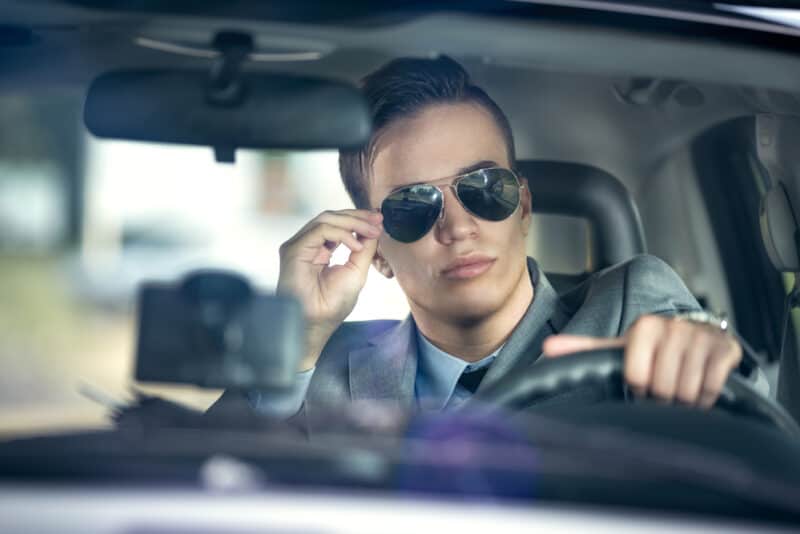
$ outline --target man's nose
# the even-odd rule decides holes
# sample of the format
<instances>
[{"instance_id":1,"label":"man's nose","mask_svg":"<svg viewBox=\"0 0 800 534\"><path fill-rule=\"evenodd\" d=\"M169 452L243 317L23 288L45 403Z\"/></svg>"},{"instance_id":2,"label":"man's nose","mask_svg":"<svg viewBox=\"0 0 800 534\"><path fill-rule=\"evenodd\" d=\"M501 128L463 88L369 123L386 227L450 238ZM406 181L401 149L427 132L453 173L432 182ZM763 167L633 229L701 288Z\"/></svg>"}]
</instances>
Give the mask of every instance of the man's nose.
<instances>
[{"instance_id":1,"label":"man's nose","mask_svg":"<svg viewBox=\"0 0 800 534\"><path fill-rule=\"evenodd\" d=\"M477 222L472 214L466 211L459 201L451 187L442 187L444 199L444 207L441 215L435 227L435 235L438 241L444 244L448 244L457 241L476 237L478 233L478 226Z\"/></svg>"}]
</instances>

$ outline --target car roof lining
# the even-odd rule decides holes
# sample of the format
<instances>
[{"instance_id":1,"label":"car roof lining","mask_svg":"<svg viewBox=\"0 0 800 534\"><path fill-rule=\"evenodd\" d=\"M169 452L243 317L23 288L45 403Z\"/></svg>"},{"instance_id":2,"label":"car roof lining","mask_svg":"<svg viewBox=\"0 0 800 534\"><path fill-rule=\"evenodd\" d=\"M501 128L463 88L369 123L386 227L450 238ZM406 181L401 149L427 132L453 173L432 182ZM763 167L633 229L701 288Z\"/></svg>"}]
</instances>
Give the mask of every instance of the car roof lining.
<instances>
[{"instance_id":1,"label":"car roof lining","mask_svg":"<svg viewBox=\"0 0 800 534\"><path fill-rule=\"evenodd\" d=\"M759 91L781 91L788 95L800 87L800 58L777 50L652 33L628 31L548 20L519 20L459 13L434 13L384 27L368 29L341 26L133 14L84 8L59 2L28 3L21 0L0 0L0 18L32 29L36 38L32 45L0 47L5 72L0 84L0 93L63 86L85 87L99 73L122 68L208 68L211 61L146 48L135 44L138 37L203 47L223 27L252 32L262 50L280 46L284 50L325 49L322 59L310 62L249 63L246 68L323 75L354 82L389 58L402 55L429 56L444 52L460 60L507 112L516 133L519 157L581 162L602 167L634 189L637 178L703 131L732 118L771 111L771 100L752 97ZM704 95L703 106L689 109L670 102L660 106L632 106L621 102L613 89L636 76L685 81ZM800 101L797 106L775 111L800 115ZM744 72L751 88L741 87ZM559 126L542 129L541 124Z\"/></svg>"},{"instance_id":2,"label":"car roof lining","mask_svg":"<svg viewBox=\"0 0 800 534\"><path fill-rule=\"evenodd\" d=\"M128 50L116 50L115 58L123 63L134 50L130 45L135 36L161 37L168 41L177 37L202 45L209 42L216 31L226 26L253 33L263 40L292 38L327 42L339 49L375 50L390 56L442 53L483 58L494 63L530 69L626 76L657 76L710 82L740 84L742 72L747 72L757 86L793 91L800 87L800 58L778 50L726 43L711 38L701 39L655 32L635 31L542 19L520 19L460 13L432 13L378 28L355 28L348 26L302 24L216 18L160 16L120 13L114 10L105 11L74 6L51 0L31 4L22 0L0 0L0 15L5 24L17 24L41 31L74 31L79 34L79 43L85 48L104 36L128 43Z\"/></svg>"}]
</instances>

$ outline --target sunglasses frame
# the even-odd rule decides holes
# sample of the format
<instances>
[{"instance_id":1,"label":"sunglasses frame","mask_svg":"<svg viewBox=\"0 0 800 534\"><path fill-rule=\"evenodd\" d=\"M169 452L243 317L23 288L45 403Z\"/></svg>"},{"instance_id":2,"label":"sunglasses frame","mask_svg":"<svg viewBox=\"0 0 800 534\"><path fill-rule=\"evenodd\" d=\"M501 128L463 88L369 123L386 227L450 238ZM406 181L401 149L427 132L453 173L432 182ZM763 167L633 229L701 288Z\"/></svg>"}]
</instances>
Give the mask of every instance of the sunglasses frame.
<instances>
[{"instance_id":1,"label":"sunglasses frame","mask_svg":"<svg viewBox=\"0 0 800 534\"><path fill-rule=\"evenodd\" d=\"M441 195L441 205L435 222L427 231L414 241L409 241L409 243L420 239L429 233L434 226L444 220L445 216L445 196L442 186L452 190L453 194L463 209L473 216L483 220L494 222L500 222L487 219L475 213L465 205L458 194L457 185L459 181L469 176L479 172L495 170L501 170L510 172L517 184L519 192L526 188L517 172L512 169L504 167L496 166L476 169L469 172L429 182L420 182L399 187L389 192L381 202L381 212L382 210L383 202L392 195L402 190L417 186L431 186L438 190ZM517 205L511 213L506 217L499 220L506 220L514 214L521 204L521 195L517 201Z\"/></svg>"}]
</instances>

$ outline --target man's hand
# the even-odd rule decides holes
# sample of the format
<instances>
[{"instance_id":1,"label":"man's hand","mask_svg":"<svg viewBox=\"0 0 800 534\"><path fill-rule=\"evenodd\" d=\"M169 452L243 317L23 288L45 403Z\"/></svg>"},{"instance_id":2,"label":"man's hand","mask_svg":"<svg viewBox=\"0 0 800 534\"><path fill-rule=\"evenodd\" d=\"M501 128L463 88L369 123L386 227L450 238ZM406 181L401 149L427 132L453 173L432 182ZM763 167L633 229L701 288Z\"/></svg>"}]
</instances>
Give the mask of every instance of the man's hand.
<instances>
[{"instance_id":1,"label":"man's hand","mask_svg":"<svg viewBox=\"0 0 800 534\"><path fill-rule=\"evenodd\" d=\"M599 338L569 335L555 335L546 339L543 346L545 357L556 357L575 352L608 348L624 348L625 358L624 372L625 380L637 396L650 394L659 399L670 402L674 400L686 404L709 408L715 403L729 374L739 363L742 357L742 347L732 336L710 325L695 323L680 319L651 315L647 315L639 318L621 338Z\"/></svg>"},{"instance_id":2,"label":"man's hand","mask_svg":"<svg viewBox=\"0 0 800 534\"><path fill-rule=\"evenodd\" d=\"M289 294L299 299L304 309L307 321L307 343L306 354L301 363L301 370L312 368L331 335L352 310L365 283L371 262L376 252L378 238L382 232L382 215L367 210L324 211L308 223L280 247L280 272L277 290L278 294ZM342 265L329 265L333 252L342 243L351 250L348 262Z\"/></svg>"}]
</instances>

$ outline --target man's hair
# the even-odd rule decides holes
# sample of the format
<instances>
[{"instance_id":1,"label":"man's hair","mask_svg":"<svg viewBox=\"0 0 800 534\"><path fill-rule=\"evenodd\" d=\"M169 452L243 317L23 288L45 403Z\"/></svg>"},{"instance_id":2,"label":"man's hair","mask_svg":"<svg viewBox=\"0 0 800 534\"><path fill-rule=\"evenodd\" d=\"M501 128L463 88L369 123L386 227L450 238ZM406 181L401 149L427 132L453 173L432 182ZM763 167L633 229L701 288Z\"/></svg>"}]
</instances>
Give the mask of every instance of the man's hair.
<instances>
[{"instance_id":1,"label":"man's hair","mask_svg":"<svg viewBox=\"0 0 800 534\"><path fill-rule=\"evenodd\" d=\"M507 144L508 158L513 168L516 163L513 136L508 119L496 103L480 88L472 84L470 77L462 66L448 56L441 56L435 59L399 58L388 63L362 80L362 89L367 101L373 124L372 136L366 146L358 150L341 150L339 160L340 172L344 185L357 209L369 209L368 181L377 138L390 124L399 119L410 118L432 105L441 104L474 103L483 107L494 118Z\"/></svg>"}]
</instances>

